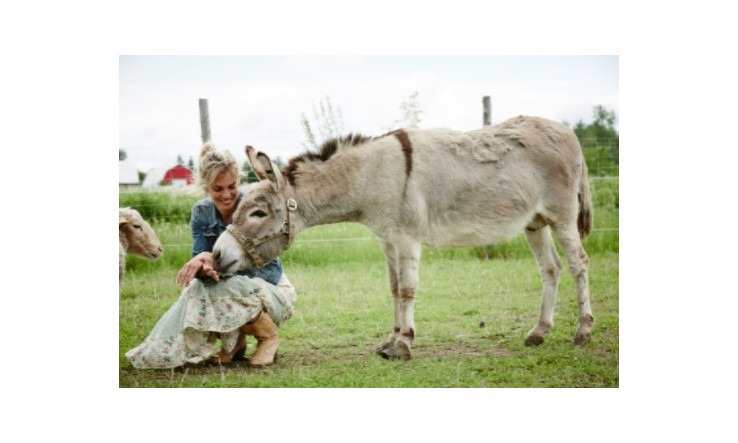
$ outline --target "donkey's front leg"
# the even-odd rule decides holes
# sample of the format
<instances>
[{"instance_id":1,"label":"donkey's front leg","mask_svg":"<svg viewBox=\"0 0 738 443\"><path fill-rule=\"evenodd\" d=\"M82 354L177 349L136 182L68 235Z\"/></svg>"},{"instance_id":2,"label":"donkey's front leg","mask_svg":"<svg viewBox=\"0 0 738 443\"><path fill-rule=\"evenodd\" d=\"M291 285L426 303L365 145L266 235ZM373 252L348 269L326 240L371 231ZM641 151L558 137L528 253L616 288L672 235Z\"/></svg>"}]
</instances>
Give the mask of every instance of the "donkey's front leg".
<instances>
[{"instance_id":1,"label":"donkey's front leg","mask_svg":"<svg viewBox=\"0 0 738 443\"><path fill-rule=\"evenodd\" d=\"M389 341L377 351L383 357L389 359L397 358L406 360L411 358L411 349L415 334L414 321L414 303L415 293L419 280L418 275L421 247L420 243L408 240L396 242L392 245L385 243L383 247L387 260L391 288L393 293L394 309L394 331L390 334Z\"/></svg>"},{"instance_id":2,"label":"donkey's front leg","mask_svg":"<svg viewBox=\"0 0 738 443\"><path fill-rule=\"evenodd\" d=\"M394 319L394 329L389 335L388 342L384 343L381 347L377 349L377 353L385 357L385 351L393 347L399 335L400 328L398 326L399 322L398 318L399 308L398 277L399 273L397 257L395 249L392 243L386 241L381 243L382 249L385 255L387 265L389 284L393 297Z\"/></svg>"}]
</instances>

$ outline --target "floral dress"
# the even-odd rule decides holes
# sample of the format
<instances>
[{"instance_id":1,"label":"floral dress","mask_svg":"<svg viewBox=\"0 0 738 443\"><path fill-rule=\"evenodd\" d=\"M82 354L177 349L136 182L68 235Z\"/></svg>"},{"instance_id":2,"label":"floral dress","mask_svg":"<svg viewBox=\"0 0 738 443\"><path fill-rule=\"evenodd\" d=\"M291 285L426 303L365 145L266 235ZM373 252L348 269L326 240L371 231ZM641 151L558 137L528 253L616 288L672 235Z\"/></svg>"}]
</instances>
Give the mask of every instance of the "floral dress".
<instances>
[{"instance_id":1,"label":"floral dress","mask_svg":"<svg viewBox=\"0 0 738 443\"><path fill-rule=\"evenodd\" d=\"M137 347L129 351L125 355L134 367L141 369L156 368L173 368L189 363L196 364L208 358L214 350L216 339L216 333L220 333L223 348L229 353L234 349L239 333L239 327L255 319L264 308L275 323L279 326L292 316L296 295L294 288L283 273L277 285L269 283L258 277L254 278L240 275L224 276L217 282L193 279L183 291L180 297L161 318L147 338Z\"/></svg>"}]
</instances>

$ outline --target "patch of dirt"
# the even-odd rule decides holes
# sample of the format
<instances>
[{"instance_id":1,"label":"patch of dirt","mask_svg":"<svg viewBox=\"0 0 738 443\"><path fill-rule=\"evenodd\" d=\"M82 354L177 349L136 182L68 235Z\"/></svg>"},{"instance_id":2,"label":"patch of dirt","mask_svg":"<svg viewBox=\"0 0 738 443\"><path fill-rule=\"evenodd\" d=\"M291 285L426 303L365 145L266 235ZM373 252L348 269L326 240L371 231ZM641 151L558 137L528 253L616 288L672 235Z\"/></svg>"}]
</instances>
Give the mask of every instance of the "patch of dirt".
<instances>
[{"instance_id":1,"label":"patch of dirt","mask_svg":"<svg viewBox=\"0 0 738 443\"><path fill-rule=\"evenodd\" d=\"M150 386L154 384L164 387L177 387L185 378L191 383L192 377L213 378L231 376L229 375L244 376L255 375L320 365L333 361L362 361L372 358L382 359L374 351L382 344L382 340L373 343L369 341L360 346L356 345L315 349L302 348L295 352L280 354L278 361L273 367L264 370L250 368L244 360L226 366L206 365L195 365L172 369L148 370L139 370L129 367L119 369L119 387L137 387L141 385ZM413 359L488 357L508 357L512 355L511 351L500 347L491 339L473 339L468 337L455 343L426 344L417 341L412 351Z\"/></svg>"},{"instance_id":2,"label":"patch of dirt","mask_svg":"<svg viewBox=\"0 0 738 443\"><path fill-rule=\"evenodd\" d=\"M484 356L486 352L483 344L478 341L465 339L455 343L449 343L425 346L417 346L412 349L413 357L416 358L467 357ZM488 348L490 343L488 340L486 344Z\"/></svg>"}]
</instances>

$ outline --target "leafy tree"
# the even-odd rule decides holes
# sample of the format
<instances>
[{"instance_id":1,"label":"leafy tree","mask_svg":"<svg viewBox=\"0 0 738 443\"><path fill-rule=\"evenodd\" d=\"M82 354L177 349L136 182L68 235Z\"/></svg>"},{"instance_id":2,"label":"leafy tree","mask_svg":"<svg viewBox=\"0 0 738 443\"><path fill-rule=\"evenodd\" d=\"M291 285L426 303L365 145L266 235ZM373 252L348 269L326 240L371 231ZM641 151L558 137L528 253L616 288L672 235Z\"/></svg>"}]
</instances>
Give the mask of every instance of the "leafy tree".
<instances>
[{"instance_id":1,"label":"leafy tree","mask_svg":"<svg viewBox=\"0 0 738 443\"><path fill-rule=\"evenodd\" d=\"M573 129L581 144L591 175L598 175L617 176L619 172L619 135L615 127L616 113L600 105L593 107L593 121L587 125L581 120L574 125Z\"/></svg>"},{"instance_id":2,"label":"leafy tree","mask_svg":"<svg viewBox=\"0 0 738 443\"><path fill-rule=\"evenodd\" d=\"M587 125L581 120L575 125L573 129L577 136L583 144L589 144L601 146L617 146L619 142L619 136L617 131L614 126L616 119L615 112L608 110L601 105L598 105L593 108L593 122Z\"/></svg>"},{"instance_id":3,"label":"leafy tree","mask_svg":"<svg viewBox=\"0 0 738 443\"><path fill-rule=\"evenodd\" d=\"M177 158L177 165L184 166L184 161L181 155L178 155Z\"/></svg>"},{"instance_id":4,"label":"leafy tree","mask_svg":"<svg viewBox=\"0 0 738 443\"><path fill-rule=\"evenodd\" d=\"M258 181L258 179L255 173L251 167L249 161L244 161L242 168L242 173L238 183L244 184L242 183L252 183Z\"/></svg>"},{"instance_id":5,"label":"leafy tree","mask_svg":"<svg viewBox=\"0 0 738 443\"><path fill-rule=\"evenodd\" d=\"M195 169L195 167L194 162L192 157L190 157L188 161L188 168L190 171L194 171Z\"/></svg>"},{"instance_id":6,"label":"leafy tree","mask_svg":"<svg viewBox=\"0 0 738 443\"><path fill-rule=\"evenodd\" d=\"M127 154L125 150L119 149L119 161L123 161L126 160L127 156Z\"/></svg>"}]
</instances>

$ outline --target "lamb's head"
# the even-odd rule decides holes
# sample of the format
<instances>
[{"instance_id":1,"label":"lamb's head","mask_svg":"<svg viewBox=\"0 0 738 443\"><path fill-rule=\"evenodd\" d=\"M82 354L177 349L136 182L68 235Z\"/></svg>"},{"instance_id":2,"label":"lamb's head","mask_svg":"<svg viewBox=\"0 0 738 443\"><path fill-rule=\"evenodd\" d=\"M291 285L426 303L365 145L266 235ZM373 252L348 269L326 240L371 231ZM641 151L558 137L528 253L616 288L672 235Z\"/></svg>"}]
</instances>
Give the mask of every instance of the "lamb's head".
<instances>
[{"instance_id":1,"label":"lamb's head","mask_svg":"<svg viewBox=\"0 0 738 443\"><path fill-rule=\"evenodd\" d=\"M214 266L217 271L224 274L231 273L256 266L261 267L278 257L289 247L297 230L293 219L296 206L295 199L287 197L289 192L282 184L286 181L264 153L256 153L251 147L247 147L247 153L253 169L261 181L251 185L247 188L233 216L233 221L228 227L228 231L219 236L213 249Z\"/></svg>"},{"instance_id":2,"label":"lamb's head","mask_svg":"<svg viewBox=\"0 0 738 443\"><path fill-rule=\"evenodd\" d=\"M119 237L127 252L150 260L155 260L162 256L163 248L156 234L150 226L142 217L138 211L130 208L119 208Z\"/></svg>"}]
</instances>

